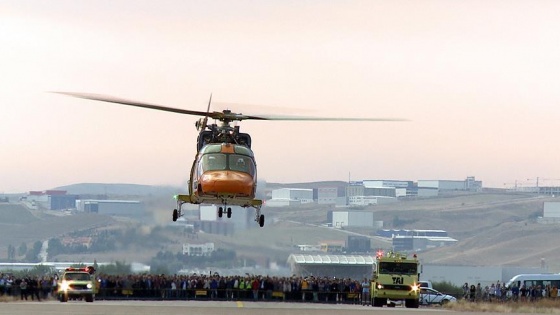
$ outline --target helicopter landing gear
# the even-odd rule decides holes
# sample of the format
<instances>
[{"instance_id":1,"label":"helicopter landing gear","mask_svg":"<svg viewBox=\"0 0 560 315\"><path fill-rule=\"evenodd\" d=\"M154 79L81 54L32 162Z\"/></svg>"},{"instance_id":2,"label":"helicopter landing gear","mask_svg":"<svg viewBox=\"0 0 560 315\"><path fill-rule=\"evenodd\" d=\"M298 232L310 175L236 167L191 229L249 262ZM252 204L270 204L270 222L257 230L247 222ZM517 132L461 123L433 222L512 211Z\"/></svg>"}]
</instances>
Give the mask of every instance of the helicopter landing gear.
<instances>
[{"instance_id":1,"label":"helicopter landing gear","mask_svg":"<svg viewBox=\"0 0 560 315\"><path fill-rule=\"evenodd\" d=\"M177 208L173 210L172 218L174 222L177 221L178 218L182 216L181 206L186 202L178 199L177 202Z\"/></svg>"},{"instance_id":2,"label":"helicopter landing gear","mask_svg":"<svg viewBox=\"0 0 560 315\"><path fill-rule=\"evenodd\" d=\"M256 210L256 214L255 221L258 222L259 226L262 227L264 226L265 219L264 215L260 213L260 206L256 206L255 208Z\"/></svg>"},{"instance_id":3,"label":"helicopter landing gear","mask_svg":"<svg viewBox=\"0 0 560 315\"><path fill-rule=\"evenodd\" d=\"M221 219L225 211L227 218L231 218L232 212L232 211L231 207L228 207L227 210L222 207L219 207L218 210L218 217Z\"/></svg>"}]
</instances>

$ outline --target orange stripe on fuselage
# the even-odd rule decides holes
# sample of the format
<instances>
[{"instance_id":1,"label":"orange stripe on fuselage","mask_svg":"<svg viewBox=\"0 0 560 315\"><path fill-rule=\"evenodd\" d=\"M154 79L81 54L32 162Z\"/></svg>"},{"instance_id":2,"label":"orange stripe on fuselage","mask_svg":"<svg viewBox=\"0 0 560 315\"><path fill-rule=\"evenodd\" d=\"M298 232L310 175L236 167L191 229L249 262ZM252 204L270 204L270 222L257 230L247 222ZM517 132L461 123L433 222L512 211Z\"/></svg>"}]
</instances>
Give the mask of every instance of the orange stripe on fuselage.
<instances>
[{"instance_id":1,"label":"orange stripe on fuselage","mask_svg":"<svg viewBox=\"0 0 560 315\"><path fill-rule=\"evenodd\" d=\"M233 194L237 196L244 196L253 198L254 184L255 184L252 176L246 173L227 170L229 171L207 171L200 177L199 184L201 185L202 191L201 195L210 194L208 195L227 194Z\"/></svg>"},{"instance_id":2,"label":"orange stripe on fuselage","mask_svg":"<svg viewBox=\"0 0 560 315\"><path fill-rule=\"evenodd\" d=\"M235 153L233 144L225 143L221 145L221 153Z\"/></svg>"}]
</instances>

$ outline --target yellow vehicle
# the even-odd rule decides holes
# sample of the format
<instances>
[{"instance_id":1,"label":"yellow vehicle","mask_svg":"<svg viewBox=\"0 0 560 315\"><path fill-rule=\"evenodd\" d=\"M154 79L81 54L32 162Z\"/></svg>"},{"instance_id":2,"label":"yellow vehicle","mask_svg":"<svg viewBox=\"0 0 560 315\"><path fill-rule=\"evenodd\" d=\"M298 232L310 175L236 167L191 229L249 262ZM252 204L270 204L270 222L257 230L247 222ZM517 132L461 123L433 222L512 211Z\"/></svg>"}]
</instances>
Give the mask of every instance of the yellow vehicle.
<instances>
[{"instance_id":1,"label":"yellow vehicle","mask_svg":"<svg viewBox=\"0 0 560 315\"><path fill-rule=\"evenodd\" d=\"M66 302L70 299L82 299L88 302L93 302L95 297L95 283L93 275L96 270L90 266L89 267L79 268L66 268L66 269L58 281L58 298L60 302Z\"/></svg>"},{"instance_id":2,"label":"yellow vehicle","mask_svg":"<svg viewBox=\"0 0 560 315\"><path fill-rule=\"evenodd\" d=\"M405 254L396 253L391 251L385 254L380 250L376 256L376 263L373 270L370 293L372 306L377 307L381 307L384 305L395 306L397 301L404 301L406 308L419 308L419 303L420 291L418 286L419 276L419 262L416 255L408 259Z\"/></svg>"}]
</instances>

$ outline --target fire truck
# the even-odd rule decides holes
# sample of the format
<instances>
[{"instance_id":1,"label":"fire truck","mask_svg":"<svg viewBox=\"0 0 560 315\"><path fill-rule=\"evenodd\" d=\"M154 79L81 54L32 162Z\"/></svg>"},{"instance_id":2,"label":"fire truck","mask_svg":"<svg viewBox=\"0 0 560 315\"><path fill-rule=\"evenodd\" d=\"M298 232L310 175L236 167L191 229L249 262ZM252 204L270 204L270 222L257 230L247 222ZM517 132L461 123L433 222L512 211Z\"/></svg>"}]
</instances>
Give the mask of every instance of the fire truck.
<instances>
[{"instance_id":1,"label":"fire truck","mask_svg":"<svg viewBox=\"0 0 560 315\"><path fill-rule=\"evenodd\" d=\"M403 254L390 251L385 254L379 250L376 255L376 263L373 270L370 292L371 298L371 305L375 307L381 307L386 304L389 307L393 307L399 302L404 301L404 305L408 308L419 308L420 289L418 284L419 278L419 262L415 253L411 258Z\"/></svg>"},{"instance_id":2,"label":"fire truck","mask_svg":"<svg viewBox=\"0 0 560 315\"><path fill-rule=\"evenodd\" d=\"M82 299L88 302L93 302L95 295L95 285L94 276L95 270L93 266L81 268L66 268L58 282L58 299L62 302L66 302L70 299Z\"/></svg>"}]
</instances>

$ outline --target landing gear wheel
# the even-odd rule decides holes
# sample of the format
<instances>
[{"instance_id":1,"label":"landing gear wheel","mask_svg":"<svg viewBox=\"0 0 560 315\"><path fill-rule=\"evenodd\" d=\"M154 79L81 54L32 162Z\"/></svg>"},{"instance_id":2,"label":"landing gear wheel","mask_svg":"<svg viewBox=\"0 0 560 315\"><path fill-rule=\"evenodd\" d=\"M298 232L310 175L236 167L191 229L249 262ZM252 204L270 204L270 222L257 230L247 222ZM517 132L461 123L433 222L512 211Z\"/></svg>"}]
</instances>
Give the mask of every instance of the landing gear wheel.
<instances>
[{"instance_id":1,"label":"landing gear wheel","mask_svg":"<svg viewBox=\"0 0 560 315\"><path fill-rule=\"evenodd\" d=\"M227 218L231 218L232 212L232 210L229 206L227 209Z\"/></svg>"},{"instance_id":2,"label":"landing gear wheel","mask_svg":"<svg viewBox=\"0 0 560 315\"><path fill-rule=\"evenodd\" d=\"M261 214L259 218L259 226L262 227L264 226L265 220L265 219L264 215Z\"/></svg>"},{"instance_id":3,"label":"landing gear wheel","mask_svg":"<svg viewBox=\"0 0 560 315\"><path fill-rule=\"evenodd\" d=\"M178 211L179 210L175 209L173 211L173 220L174 222L177 221L178 217Z\"/></svg>"},{"instance_id":4,"label":"landing gear wheel","mask_svg":"<svg viewBox=\"0 0 560 315\"><path fill-rule=\"evenodd\" d=\"M223 209L224 208L220 207L218 209L218 217L221 218L222 218L223 214Z\"/></svg>"}]
</instances>

